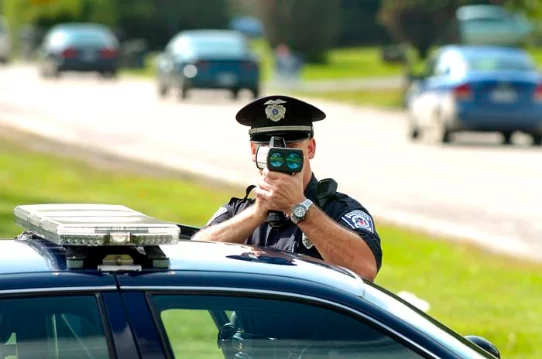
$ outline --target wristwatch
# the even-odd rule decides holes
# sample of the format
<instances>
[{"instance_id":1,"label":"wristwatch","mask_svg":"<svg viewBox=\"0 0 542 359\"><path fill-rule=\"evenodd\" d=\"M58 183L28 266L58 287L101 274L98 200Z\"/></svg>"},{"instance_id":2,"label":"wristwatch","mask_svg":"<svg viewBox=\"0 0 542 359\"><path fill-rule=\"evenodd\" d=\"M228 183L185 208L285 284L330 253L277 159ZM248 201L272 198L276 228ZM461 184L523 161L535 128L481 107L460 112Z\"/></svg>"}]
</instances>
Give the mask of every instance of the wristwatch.
<instances>
[{"instance_id":1,"label":"wristwatch","mask_svg":"<svg viewBox=\"0 0 542 359\"><path fill-rule=\"evenodd\" d=\"M309 209L313 204L313 202L309 199L305 199L304 201L300 203L293 206L291 215L290 217L292 222L295 224L304 219Z\"/></svg>"}]
</instances>

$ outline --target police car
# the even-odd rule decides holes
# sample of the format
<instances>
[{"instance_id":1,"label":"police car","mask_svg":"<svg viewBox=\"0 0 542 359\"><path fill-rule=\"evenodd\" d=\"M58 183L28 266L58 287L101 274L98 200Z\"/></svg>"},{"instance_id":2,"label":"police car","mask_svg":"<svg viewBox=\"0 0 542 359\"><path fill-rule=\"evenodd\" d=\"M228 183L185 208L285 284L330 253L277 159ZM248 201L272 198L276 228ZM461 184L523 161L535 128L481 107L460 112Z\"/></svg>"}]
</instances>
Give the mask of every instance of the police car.
<instances>
[{"instance_id":1,"label":"police car","mask_svg":"<svg viewBox=\"0 0 542 359\"><path fill-rule=\"evenodd\" d=\"M498 350L480 337L462 337L395 295L374 284L365 282L350 271L306 256L250 246L188 240L198 228L166 222L119 205L79 204L40 204L15 207L15 220L25 230L14 239L0 241L0 358L75 358L79 359L118 358L298 358L499 358Z\"/></svg>"}]
</instances>

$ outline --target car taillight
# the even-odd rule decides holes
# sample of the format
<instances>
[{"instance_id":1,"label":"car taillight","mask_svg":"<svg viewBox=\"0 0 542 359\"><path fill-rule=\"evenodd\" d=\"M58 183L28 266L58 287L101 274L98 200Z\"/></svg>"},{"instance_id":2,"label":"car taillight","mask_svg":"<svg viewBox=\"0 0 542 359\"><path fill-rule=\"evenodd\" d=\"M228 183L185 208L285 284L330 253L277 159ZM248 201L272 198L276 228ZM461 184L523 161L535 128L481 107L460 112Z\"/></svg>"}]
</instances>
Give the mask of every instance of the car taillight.
<instances>
[{"instance_id":1,"label":"car taillight","mask_svg":"<svg viewBox=\"0 0 542 359\"><path fill-rule=\"evenodd\" d=\"M456 87L453 91L455 98L461 100L468 100L472 98L472 90L469 84L463 84L461 85Z\"/></svg>"},{"instance_id":2,"label":"car taillight","mask_svg":"<svg viewBox=\"0 0 542 359\"><path fill-rule=\"evenodd\" d=\"M109 59L116 58L118 54L117 50L113 49L106 48L100 50L100 57L105 59Z\"/></svg>"},{"instance_id":3,"label":"car taillight","mask_svg":"<svg viewBox=\"0 0 542 359\"><path fill-rule=\"evenodd\" d=\"M542 85L537 85L535 89L533 94L534 100L538 102L542 102Z\"/></svg>"},{"instance_id":4,"label":"car taillight","mask_svg":"<svg viewBox=\"0 0 542 359\"><path fill-rule=\"evenodd\" d=\"M77 50L76 50L73 48L67 48L61 52L61 56L64 58L73 58L77 56Z\"/></svg>"}]
</instances>

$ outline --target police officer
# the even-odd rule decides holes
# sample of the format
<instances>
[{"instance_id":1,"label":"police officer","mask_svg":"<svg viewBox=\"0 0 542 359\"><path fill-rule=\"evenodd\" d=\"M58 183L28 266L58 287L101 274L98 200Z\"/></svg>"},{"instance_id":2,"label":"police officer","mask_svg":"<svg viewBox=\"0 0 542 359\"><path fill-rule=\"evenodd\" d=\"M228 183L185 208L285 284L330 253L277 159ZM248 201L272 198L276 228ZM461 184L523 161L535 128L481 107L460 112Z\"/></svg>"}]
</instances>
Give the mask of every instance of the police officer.
<instances>
[{"instance_id":1,"label":"police officer","mask_svg":"<svg viewBox=\"0 0 542 359\"><path fill-rule=\"evenodd\" d=\"M352 270L366 280L374 280L381 266L382 258L381 244L372 216L359 202L345 194L336 192L323 199L316 193L321 193L319 183L311 169L310 160L315 157L316 143L314 137L313 122L323 120L326 116L324 112L312 105L289 96L269 96L253 101L240 110L235 117L241 125L250 126L249 134L253 162L259 146L268 146L271 136L279 136L285 139L287 147L302 149L305 157L303 172L292 175L265 169L261 171L261 179L257 186L249 186L245 198L233 198L218 210L209 221L192 239L247 244L274 248L309 255ZM280 223L267 222L269 210L283 212L285 219ZM254 188L255 198L248 198L249 193Z\"/></svg>"}]
</instances>

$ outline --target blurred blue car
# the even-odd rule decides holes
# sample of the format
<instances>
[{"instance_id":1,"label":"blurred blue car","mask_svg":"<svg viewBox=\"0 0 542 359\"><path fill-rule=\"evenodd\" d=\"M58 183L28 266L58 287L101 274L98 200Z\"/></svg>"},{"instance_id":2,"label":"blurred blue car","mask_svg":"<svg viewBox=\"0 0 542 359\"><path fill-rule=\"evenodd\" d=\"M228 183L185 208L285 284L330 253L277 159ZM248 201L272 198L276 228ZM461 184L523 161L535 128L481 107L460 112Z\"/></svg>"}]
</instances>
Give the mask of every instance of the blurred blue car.
<instances>
[{"instance_id":1,"label":"blurred blue car","mask_svg":"<svg viewBox=\"0 0 542 359\"><path fill-rule=\"evenodd\" d=\"M237 98L241 90L246 89L250 91L254 98L258 98L260 93L260 68L258 58L251 50L247 38L242 33L231 30L189 30L180 33L173 37L167 45L165 51L157 57L157 77L159 94L163 97L167 95L172 88L179 91L180 98L185 99L191 89L225 89L230 91L233 98Z\"/></svg>"},{"instance_id":2,"label":"blurred blue car","mask_svg":"<svg viewBox=\"0 0 542 359\"><path fill-rule=\"evenodd\" d=\"M409 137L414 140L427 131L434 135L433 140L444 143L451 142L451 134L464 131L483 132L502 132L505 144L510 144L513 133L517 131L526 133L532 136L533 144L542 145L542 84L541 77L531 56L524 50L517 48L482 46L467 46L449 45L441 48L432 55L428 61L425 73L412 81L405 98L409 121Z\"/></svg>"}]
</instances>

